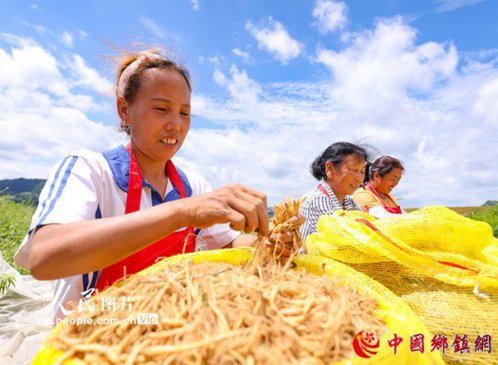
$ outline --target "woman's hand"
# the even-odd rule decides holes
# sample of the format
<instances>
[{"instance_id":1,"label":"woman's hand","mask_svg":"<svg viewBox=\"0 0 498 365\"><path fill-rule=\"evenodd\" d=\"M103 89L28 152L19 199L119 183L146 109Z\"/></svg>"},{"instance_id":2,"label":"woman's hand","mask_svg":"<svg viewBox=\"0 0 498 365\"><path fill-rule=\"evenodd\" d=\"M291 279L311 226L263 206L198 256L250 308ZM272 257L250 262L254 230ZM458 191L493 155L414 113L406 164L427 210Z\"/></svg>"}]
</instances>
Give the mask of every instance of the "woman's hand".
<instances>
[{"instance_id":1,"label":"woman's hand","mask_svg":"<svg viewBox=\"0 0 498 365\"><path fill-rule=\"evenodd\" d=\"M268 220L265 194L240 185L231 185L206 194L184 199L180 199L128 214L101 219L63 224L50 224L41 227L33 234L29 265L33 275L39 280L55 279L94 271L110 265L151 244L183 227L190 226L205 228L217 223L230 223L232 229L250 231L257 230L263 235L268 235Z\"/></svg>"},{"instance_id":2,"label":"woman's hand","mask_svg":"<svg viewBox=\"0 0 498 365\"><path fill-rule=\"evenodd\" d=\"M255 231L262 235L267 236L269 231L269 221L267 213L267 199L264 193L249 188L240 184L234 184L217 189L209 193L182 200L184 207L188 226L193 226L197 228L205 228L220 223L229 223L231 228L237 231L243 231L247 233Z\"/></svg>"},{"instance_id":3,"label":"woman's hand","mask_svg":"<svg viewBox=\"0 0 498 365\"><path fill-rule=\"evenodd\" d=\"M301 215L291 217L286 223L291 227L288 231L280 233L275 232L275 227L270 227L271 231L267 245L268 254L276 258L281 263L285 263L294 252L299 249L302 243L300 234L299 233L299 227L304 223L306 218Z\"/></svg>"}]
</instances>

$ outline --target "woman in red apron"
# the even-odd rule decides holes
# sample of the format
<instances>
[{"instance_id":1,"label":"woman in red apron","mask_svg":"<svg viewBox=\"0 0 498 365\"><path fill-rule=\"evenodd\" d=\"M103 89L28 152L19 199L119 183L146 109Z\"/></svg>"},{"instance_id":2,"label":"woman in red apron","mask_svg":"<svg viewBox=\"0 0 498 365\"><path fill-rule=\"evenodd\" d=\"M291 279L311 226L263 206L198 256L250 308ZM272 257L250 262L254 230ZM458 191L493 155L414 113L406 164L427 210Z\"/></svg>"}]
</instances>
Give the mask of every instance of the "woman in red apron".
<instances>
[{"instance_id":1,"label":"woman in red apron","mask_svg":"<svg viewBox=\"0 0 498 365\"><path fill-rule=\"evenodd\" d=\"M177 231L163 238L126 258L103 269L100 275L95 289L101 291L123 277L133 274L150 266L156 262L158 258L172 256L177 254L194 252L195 248L195 235L193 226ZM128 145L127 149L130 155L129 182L125 213L127 214L139 211L141 198L142 184L142 175L130 145ZM172 161L168 160L165 167L165 172L174 186L180 192L180 196L183 200L186 196L182 180L178 174Z\"/></svg>"},{"instance_id":2,"label":"woman in red apron","mask_svg":"<svg viewBox=\"0 0 498 365\"><path fill-rule=\"evenodd\" d=\"M398 184L402 176L404 168L402 164L398 159L388 156L382 156L376 160L368 167L364 184L352 196L355 201L366 211L378 218L382 218L394 214L400 214L405 213L397 203L390 193Z\"/></svg>"},{"instance_id":3,"label":"woman in red apron","mask_svg":"<svg viewBox=\"0 0 498 365\"><path fill-rule=\"evenodd\" d=\"M194 228L201 229L226 222L235 232L233 241L227 243L225 247L235 247L254 244L255 236L237 233L257 231L263 235L268 235L269 226L265 194L239 184L229 185L213 191L186 198L183 184L171 159L180 149L190 128L190 109L191 87L187 70L165 57L153 51L139 53L120 63L116 85L117 107L122 129L129 135L130 142L127 148L130 158L128 174L125 210L112 216L104 216L100 219L83 219L57 224L54 217L49 224L36 224L25 247L29 255L29 268L37 279L60 279L70 286L81 281L81 274L95 272L100 274L95 287L102 290L125 275L132 274L149 266L160 258L195 250ZM47 190L54 198L54 202L39 207L41 212L57 209L57 198L64 195L64 185L59 183L65 179L80 182L86 193L103 182L95 177L82 176L80 167L77 177L71 175L72 167L80 161L75 157L67 163L67 167ZM123 199L109 193L105 198L96 193L91 200L79 202L78 194L67 206L74 206L78 213L88 205L96 206L98 212L105 210L100 204L108 199ZM144 184L158 192L162 199L160 204L143 208L146 193ZM169 181L179 193L180 198L172 201L162 201Z\"/></svg>"}]
</instances>

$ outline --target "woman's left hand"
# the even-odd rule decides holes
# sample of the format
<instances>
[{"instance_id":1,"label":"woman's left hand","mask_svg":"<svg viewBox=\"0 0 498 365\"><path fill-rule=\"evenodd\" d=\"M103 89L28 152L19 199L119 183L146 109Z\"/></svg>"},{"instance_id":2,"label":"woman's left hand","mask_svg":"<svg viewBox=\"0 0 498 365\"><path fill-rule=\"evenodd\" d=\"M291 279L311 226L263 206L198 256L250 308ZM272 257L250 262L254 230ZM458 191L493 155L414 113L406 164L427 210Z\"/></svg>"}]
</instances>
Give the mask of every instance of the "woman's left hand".
<instances>
[{"instance_id":1,"label":"woman's left hand","mask_svg":"<svg viewBox=\"0 0 498 365\"><path fill-rule=\"evenodd\" d=\"M285 263L289 258L292 255L302 246L301 237L299 233L299 227L305 222L306 218L301 215L297 215L290 218L287 222L291 227L291 229L285 232L278 233L274 231L273 225L270 225L270 233L267 243L266 242L268 254L277 259L281 263Z\"/></svg>"}]
</instances>

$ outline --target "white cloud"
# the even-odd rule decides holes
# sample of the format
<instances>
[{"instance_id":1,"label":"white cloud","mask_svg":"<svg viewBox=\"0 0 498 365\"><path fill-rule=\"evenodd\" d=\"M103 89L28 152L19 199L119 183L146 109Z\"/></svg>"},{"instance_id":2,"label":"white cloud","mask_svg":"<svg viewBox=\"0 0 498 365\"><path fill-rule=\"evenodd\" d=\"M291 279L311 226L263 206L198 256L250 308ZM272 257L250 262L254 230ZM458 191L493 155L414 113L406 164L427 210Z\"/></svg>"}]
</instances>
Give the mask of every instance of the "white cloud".
<instances>
[{"instance_id":1,"label":"white cloud","mask_svg":"<svg viewBox=\"0 0 498 365\"><path fill-rule=\"evenodd\" d=\"M326 34L344 28L347 24L347 10L348 10L347 6L344 2L340 1L330 0L317 0L314 8L312 13L313 17L317 19L317 26L321 34Z\"/></svg>"},{"instance_id":2,"label":"white cloud","mask_svg":"<svg viewBox=\"0 0 498 365\"><path fill-rule=\"evenodd\" d=\"M64 31L62 34L62 41L63 43L66 47L71 48L73 47L73 37L71 33Z\"/></svg>"},{"instance_id":3,"label":"white cloud","mask_svg":"<svg viewBox=\"0 0 498 365\"><path fill-rule=\"evenodd\" d=\"M199 0L191 0L193 10L199 11L200 9L200 5Z\"/></svg>"},{"instance_id":4,"label":"white cloud","mask_svg":"<svg viewBox=\"0 0 498 365\"><path fill-rule=\"evenodd\" d=\"M443 80L451 76L455 71L458 60L456 48L452 45L445 46L434 42L429 42L419 46L415 45L416 34L415 30L402 22L400 18L379 21L374 31L368 31L354 35L350 39L345 49L339 52L319 48L316 59L331 69L337 85L332 91L333 96L357 112L384 113L382 106L389 109L393 105L399 105L412 91L425 92L436 85L439 80Z\"/></svg>"},{"instance_id":5,"label":"white cloud","mask_svg":"<svg viewBox=\"0 0 498 365\"><path fill-rule=\"evenodd\" d=\"M317 60L331 71L330 78L315 82L260 84L247 71L233 66L226 73L217 64L215 73L218 84L226 89L226 96L218 98L199 95L193 101L193 113L212 122L218 128L192 129L180 155L181 161L204 174L214 186L239 181L268 193L270 202L277 202L289 195L298 196L313 187L315 182L308 171L310 163L328 144L342 140L366 142L377 148L380 153L393 155L402 159L407 170L395 193L405 207L428 205L476 205L497 197L498 176L493 173L498 157L496 147L498 131L496 104L498 89L497 54L488 54L484 62L481 52L460 58L455 45L431 42L417 43L417 31L398 18L378 21L373 29L350 35L341 51L319 49Z\"/></svg>"},{"instance_id":6,"label":"white cloud","mask_svg":"<svg viewBox=\"0 0 498 365\"><path fill-rule=\"evenodd\" d=\"M153 34L157 37L162 39L166 38L167 34L166 30L151 19L143 16L139 16L139 22L147 29Z\"/></svg>"},{"instance_id":7,"label":"white cloud","mask_svg":"<svg viewBox=\"0 0 498 365\"><path fill-rule=\"evenodd\" d=\"M74 84L77 85L85 86L99 93L111 95L113 90L113 85L105 78L100 75L96 70L92 68L87 66L83 58L79 55L73 55L73 61L68 65L72 70L74 74L75 79Z\"/></svg>"},{"instance_id":8,"label":"white cloud","mask_svg":"<svg viewBox=\"0 0 498 365\"><path fill-rule=\"evenodd\" d=\"M208 61L211 63L215 65L219 65L221 63L221 59L218 57L210 57L209 56Z\"/></svg>"},{"instance_id":9,"label":"white cloud","mask_svg":"<svg viewBox=\"0 0 498 365\"><path fill-rule=\"evenodd\" d=\"M180 154L181 162L186 165L199 171L215 186L237 181L266 192L271 201L279 200L286 196L298 196L301 192L303 185L308 185L305 172L295 176L295 166L307 166L306 156L299 155L303 148L299 143L298 136L283 132L279 138L275 138L275 133L267 134L258 129L223 128L218 130L208 129L192 129Z\"/></svg>"},{"instance_id":10,"label":"white cloud","mask_svg":"<svg viewBox=\"0 0 498 365\"><path fill-rule=\"evenodd\" d=\"M433 1L436 5L435 13L439 13L446 12L455 10L460 8L469 6L477 4L482 2L486 0L433 0Z\"/></svg>"},{"instance_id":11,"label":"white cloud","mask_svg":"<svg viewBox=\"0 0 498 365\"><path fill-rule=\"evenodd\" d=\"M49 170L56 160L75 150L88 148L102 150L118 143L124 139L117 133L114 125L109 126L93 120L88 113L97 111L103 116L112 112L112 100L99 92L112 84L103 78L93 69L87 66L83 59L77 55L71 56L63 53L53 54L31 40L4 34L2 38L13 46L8 50L0 47L0 63L9 69L9 73L0 68L0 128L3 132L3 137L0 143L0 162L4 167L0 173L0 179L24 176L46 178ZM86 86L86 92L75 92L76 86Z\"/></svg>"},{"instance_id":12,"label":"white cloud","mask_svg":"<svg viewBox=\"0 0 498 365\"><path fill-rule=\"evenodd\" d=\"M223 73L218 70L215 70L213 77L214 80L218 85L223 86L227 85L227 79Z\"/></svg>"},{"instance_id":13,"label":"white cloud","mask_svg":"<svg viewBox=\"0 0 498 365\"><path fill-rule=\"evenodd\" d=\"M214 79L222 91L210 95L193 93L192 113L210 126L201 129L194 116L191 130L177 158L180 166L190 167L202 173L216 187L238 181L267 193L271 204L289 196L299 196L317 184L308 170L311 162L330 143L342 140L367 142L378 148L380 152L401 158L406 168L405 174L394 194L405 208L430 204L459 205L478 205L489 199L497 199L498 174L494 173L498 156L497 144L498 52L491 50L461 54L453 44L417 41L417 30L399 18L379 20L373 28L346 35L340 49L318 48L315 67L320 73L319 81L261 83L255 78L250 68L226 64L223 55L210 59ZM107 120L118 122L112 111L112 100L95 92L105 90L106 84L84 59L74 54L56 55L27 39L4 35L14 45L12 49L0 48L0 82L0 126L5 136L0 143L0 162L4 166L0 177L44 177L53 160L76 148L103 149L122 140L112 126L97 123L90 115L109 107Z\"/></svg>"},{"instance_id":14,"label":"white cloud","mask_svg":"<svg viewBox=\"0 0 498 365\"><path fill-rule=\"evenodd\" d=\"M18 46L12 49L11 53L6 52L4 49L0 49L0 63L2 66L0 69L0 78L3 87L22 87L31 89L42 88L59 96L68 94L68 88L57 66L57 62L55 58L42 48L30 40L6 34L2 34L2 38Z\"/></svg>"},{"instance_id":15,"label":"white cloud","mask_svg":"<svg viewBox=\"0 0 498 365\"><path fill-rule=\"evenodd\" d=\"M44 34L46 32L46 28L43 26L37 24L33 24L29 22L24 21L20 21L20 24L27 27L32 29L36 31L36 32L40 34Z\"/></svg>"},{"instance_id":16,"label":"white cloud","mask_svg":"<svg viewBox=\"0 0 498 365\"><path fill-rule=\"evenodd\" d=\"M235 65L232 65L230 72L232 79L228 86L228 90L229 90L232 98L238 102L243 105L247 105L249 108L256 104L258 100L258 96L261 91L259 84L255 81L249 78L245 70L240 71Z\"/></svg>"},{"instance_id":17,"label":"white cloud","mask_svg":"<svg viewBox=\"0 0 498 365\"><path fill-rule=\"evenodd\" d=\"M248 52L243 51L238 48L236 48L232 50L232 53L242 58L242 59L244 63L248 63L250 59L250 56Z\"/></svg>"},{"instance_id":18,"label":"white cloud","mask_svg":"<svg viewBox=\"0 0 498 365\"><path fill-rule=\"evenodd\" d=\"M258 48L265 50L274 55L276 59L285 64L290 60L299 56L302 50L303 45L291 37L285 28L280 22L276 21L269 17L267 27L259 27L248 21L246 24L246 28L250 33L258 42Z\"/></svg>"},{"instance_id":19,"label":"white cloud","mask_svg":"<svg viewBox=\"0 0 498 365\"><path fill-rule=\"evenodd\" d=\"M495 75L495 77L482 85L477 91L477 99L474 104L474 110L477 116L479 116L487 123L493 125L498 126L498 76Z\"/></svg>"},{"instance_id":20,"label":"white cloud","mask_svg":"<svg viewBox=\"0 0 498 365\"><path fill-rule=\"evenodd\" d=\"M86 38L88 34L85 31L79 30L78 29L77 33L80 40L82 40Z\"/></svg>"}]
</instances>

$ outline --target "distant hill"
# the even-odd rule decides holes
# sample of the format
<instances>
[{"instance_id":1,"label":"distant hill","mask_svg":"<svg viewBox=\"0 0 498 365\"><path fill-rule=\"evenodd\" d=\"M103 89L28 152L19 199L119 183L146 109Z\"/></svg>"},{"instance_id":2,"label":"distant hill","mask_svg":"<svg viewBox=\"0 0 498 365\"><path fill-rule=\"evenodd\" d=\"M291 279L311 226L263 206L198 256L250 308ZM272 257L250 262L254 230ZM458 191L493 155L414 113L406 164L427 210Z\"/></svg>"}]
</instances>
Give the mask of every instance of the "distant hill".
<instances>
[{"instance_id":1,"label":"distant hill","mask_svg":"<svg viewBox=\"0 0 498 365\"><path fill-rule=\"evenodd\" d=\"M0 195L9 195L11 200L17 203L22 203L36 205L38 204L38 198L41 191L46 181L47 180L41 179L31 179L20 178L14 179L0 180Z\"/></svg>"},{"instance_id":2,"label":"distant hill","mask_svg":"<svg viewBox=\"0 0 498 365\"><path fill-rule=\"evenodd\" d=\"M494 206L498 205L498 201L493 200L489 200L487 201L482 205L485 206Z\"/></svg>"},{"instance_id":3,"label":"distant hill","mask_svg":"<svg viewBox=\"0 0 498 365\"><path fill-rule=\"evenodd\" d=\"M274 215L274 208L272 207L268 207L267 212L269 216L270 219L272 219Z\"/></svg>"}]
</instances>

